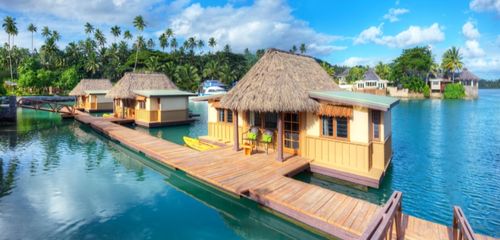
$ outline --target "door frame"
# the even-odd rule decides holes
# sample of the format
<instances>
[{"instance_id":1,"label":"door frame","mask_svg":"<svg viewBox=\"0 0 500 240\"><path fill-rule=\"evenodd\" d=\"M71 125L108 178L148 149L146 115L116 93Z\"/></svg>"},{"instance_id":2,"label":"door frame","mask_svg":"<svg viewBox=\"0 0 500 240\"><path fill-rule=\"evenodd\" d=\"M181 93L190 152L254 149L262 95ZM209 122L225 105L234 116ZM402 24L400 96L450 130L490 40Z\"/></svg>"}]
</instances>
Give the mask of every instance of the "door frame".
<instances>
[{"instance_id":1,"label":"door frame","mask_svg":"<svg viewBox=\"0 0 500 240\"><path fill-rule=\"evenodd\" d=\"M287 113L282 113L283 125L283 137L282 135L283 141L283 152L295 155L301 155L301 150L300 152L302 142L301 139L302 135L301 131L303 122L302 124L302 118L301 113L285 112ZM291 121L285 121L285 115L288 114L297 114L298 123L297 121L298 126L297 130L292 132L299 134L298 135L298 139L295 141L299 144L297 149L287 148L285 144L286 138L286 123ZM294 122L292 121L292 123L296 123Z\"/></svg>"}]
</instances>

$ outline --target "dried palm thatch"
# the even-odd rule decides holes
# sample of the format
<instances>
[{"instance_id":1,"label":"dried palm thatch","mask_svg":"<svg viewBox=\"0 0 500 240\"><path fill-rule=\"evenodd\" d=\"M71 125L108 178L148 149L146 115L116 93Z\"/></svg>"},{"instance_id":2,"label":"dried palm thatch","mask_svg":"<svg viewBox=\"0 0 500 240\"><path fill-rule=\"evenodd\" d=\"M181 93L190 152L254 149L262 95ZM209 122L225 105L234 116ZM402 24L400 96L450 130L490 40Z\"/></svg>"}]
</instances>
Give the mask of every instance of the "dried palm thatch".
<instances>
[{"instance_id":1,"label":"dried palm thatch","mask_svg":"<svg viewBox=\"0 0 500 240\"><path fill-rule=\"evenodd\" d=\"M477 81L481 79L478 77L467 69L468 68L464 68L462 72L459 74L458 79L461 80L470 80Z\"/></svg>"},{"instance_id":2,"label":"dried palm thatch","mask_svg":"<svg viewBox=\"0 0 500 240\"><path fill-rule=\"evenodd\" d=\"M314 59L310 57L281 51L274 49L269 49L261 58L245 75L232 90L229 91L221 100L221 107L241 111L272 112L316 112L319 108L319 103L309 97L308 92L315 90L335 90L339 89L332 79Z\"/></svg>"},{"instance_id":3,"label":"dried palm thatch","mask_svg":"<svg viewBox=\"0 0 500 240\"><path fill-rule=\"evenodd\" d=\"M164 74L158 73L126 73L105 96L107 98L134 99L136 95L132 92L135 90L159 90L174 89L178 89L176 85Z\"/></svg>"},{"instance_id":4,"label":"dried palm thatch","mask_svg":"<svg viewBox=\"0 0 500 240\"><path fill-rule=\"evenodd\" d=\"M69 92L69 95L72 96L86 95L84 91L95 90L109 90L113 87L109 79L81 79L79 83Z\"/></svg>"},{"instance_id":5,"label":"dried palm thatch","mask_svg":"<svg viewBox=\"0 0 500 240\"><path fill-rule=\"evenodd\" d=\"M334 105L325 103L321 103L320 106L318 113L320 115L328 116L333 117L340 117L351 118L352 116L352 106Z\"/></svg>"}]
</instances>

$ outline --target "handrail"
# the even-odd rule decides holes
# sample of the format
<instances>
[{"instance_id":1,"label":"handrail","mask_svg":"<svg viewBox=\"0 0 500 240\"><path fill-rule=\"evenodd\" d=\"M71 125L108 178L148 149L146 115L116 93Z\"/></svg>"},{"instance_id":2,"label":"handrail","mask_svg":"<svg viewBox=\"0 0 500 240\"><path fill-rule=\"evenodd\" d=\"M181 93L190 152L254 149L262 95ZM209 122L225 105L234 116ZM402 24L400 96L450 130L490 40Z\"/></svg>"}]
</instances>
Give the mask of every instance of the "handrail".
<instances>
[{"instance_id":1,"label":"handrail","mask_svg":"<svg viewBox=\"0 0 500 240\"><path fill-rule=\"evenodd\" d=\"M41 100L37 100L28 98L22 98L17 101L17 105L18 107L29 108L37 110L42 110L60 113L69 114L74 115L76 112L74 106L71 106L66 104L62 104L57 102ZM43 103L44 104L48 105L49 108L42 108ZM67 111L62 111L65 109ZM32 105L32 107L28 106Z\"/></svg>"},{"instance_id":2,"label":"handrail","mask_svg":"<svg viewBox=\"0 0 500 240\"><path fill-rule=\"evenodd\" d=\"M403 239L404 235L402 224L402 193L398 191L395 191L383 207L377 214L373 219L364 232L360 239L367 240L371 240L392 239L393 227L394 225L396 229L396 239Z\"/></svg>"},{"instance_id":3,"label":"handrail","mask_svg":"<svg viewBox=\"0 0 500 240\"><path fill-rule=\"evenodd\" d=\"M456 240L474 240L476 239L475 234L472 228L468 222L461 208L457 206L454 206L453 211L453 239Z\"/></svg>"}]
</instances>

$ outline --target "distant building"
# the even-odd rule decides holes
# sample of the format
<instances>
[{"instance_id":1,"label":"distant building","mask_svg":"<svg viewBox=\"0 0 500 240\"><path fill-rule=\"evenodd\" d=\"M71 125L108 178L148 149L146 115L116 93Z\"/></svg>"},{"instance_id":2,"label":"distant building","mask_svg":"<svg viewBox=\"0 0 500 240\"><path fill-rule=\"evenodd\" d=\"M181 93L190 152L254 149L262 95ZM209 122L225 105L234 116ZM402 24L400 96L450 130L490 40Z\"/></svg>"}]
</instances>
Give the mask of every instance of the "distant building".
<instances>
[{"instance_id":1,"label":"distant building","mask_svg":"<svg viewBox=\"0 0 500 240\"><path fill-rule=\"evenodd\" d=\"M462 72L459 73L457 78L454 79L459 82L464 86L465 90L466 97L471 98L477 98L478 96L478 86L480 78L475 75L466 68L464 68Z\"/></svg>"},{"instance_id":2,"label":"distant building","mask_svg":"<svg viewBox=\"0 0 500 240\"><path fill-rule=\"evenodd\" d=\"M339 87L342 89L349 90L347 91L352 91L352 84L348 84L347 79L348 73L349 75L350 68L346 68L343 72L337 75L336 76L338 80L339 84Z\"/></svg>"},{"instance_id":3,"label":"distant building","mask_svg":"<svg viewBox=\"0 0 500 240\"><path fill-rule=\"evenodd\" d=\"M372 68L369 68L365 73L363 79L355 82L354 85L353 90L363 92L381 95L385 95L388 82L387 80L384 80L380 78Z\"/></svg>"},{"instance_id":4,"label":"distant building","mask_svg":"<svg viewBox=\"0 0 500 240\"><path fill-rule=\"evenodd\" d=\"M451 81L441 73L433 74L432 72L429 76L429 80L428 81L430 86L429 86L432 93L443 93L445 88L447 84L451 83Z\"/></svg>"}]
</instances>

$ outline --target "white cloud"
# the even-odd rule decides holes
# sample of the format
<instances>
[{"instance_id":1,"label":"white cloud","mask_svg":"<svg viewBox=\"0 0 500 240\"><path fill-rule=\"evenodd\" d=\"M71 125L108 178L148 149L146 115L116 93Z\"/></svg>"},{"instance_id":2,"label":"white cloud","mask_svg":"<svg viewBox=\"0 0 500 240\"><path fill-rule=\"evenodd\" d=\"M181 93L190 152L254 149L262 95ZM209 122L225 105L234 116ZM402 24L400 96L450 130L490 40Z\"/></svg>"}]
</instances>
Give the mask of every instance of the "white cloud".
<instances>
[{"instance_id":1,"label":"white cloud","mask_svg":"<svg viewBox=\"0 0 500 240\"><path fill-rule=\"evenodd\" d=\"M469 6L473 11L480 12L493 11L500 15L500 0L474 0L470 2Z\"/></svg>"},{"instance_id":2,"label":"white cloud","mask_svg":"<svg viewBox=\"0 0 500 240\"><path fill-rule=\"evenodd\" d=\"M411 25L408 29L401 32L394 36L383 36L382 25L375 27L373 26L361 32L359 36L354 40L354 44L364 44L370 42L381 45L385 45L390 47L394 47L401 48L422 44L426 44L443 41L445 37L441 27L437 22L428 27L412 26Z\"/></svg>"},{"instance_id":3,"label":"white cloud","mask_svg":"<svg viewBox=\"0 0 500 240\"><path fill-rule=\"evenodd\" d=\"M498 79L500 75L500 55L495 55L497 56L490 56L482 58L476 58L464 59L465 66L471 70L473 72L479 76L486 79Z\"/></svg>"},{"instance_id":4,"label":"white cloud","mask_svg":"<svg viewBox=\"0 0 500 240\"><path fill-rule=\"evenodd\" d=\"M391 8L387 14L385 14L383 18L386 19L387 19L391 22L396 22L400 20L399 17L401 15L408 13L409 11L408 9L400 8Z\"/></svg>"},{"instance_id":5,"label":"white cloud","mask_svg":"<svg viewBox=\"0 0 500 240\"><path fill-rule=\"evenodd\" d=\"M471 21L469 21L465 23L462 28L462 33L465 34L463 35L469 39L476 39L480 37L480 34L478 30Z\"/></svg>"},{"instance_id":6,"label":"white cloud","mask_svg":"<svg viewBox=\"0 0 500 240\"><path fill-rule=\"evenodd\" d=\"M364 66L369 65L369 66L373 66L380 61L382 60L374 58L355 57L349 57L340 64L342 65L351 67L360 65Z\"/></svg>"},{"instance_id":7,"label":"white cloud","mask_svg":"<svg viewBox=\"0 0 500 240\"><path fill-rule=\"evenodd\" d=\"M274 1L260 0L256 0L252 5L241 7L235 7L229 4L222 7L204 7L197 3L193 4L186 8L179 14L171 18L171 25L175 33L183 37L189 37L194 36L205 40L211 37L217 39L219 49L226 44L230 44L233 50L239 52L247 48L251 50L273 47L287 50L293 45L298 45L304 42L309 48L308 53L312 55L327 55L333 51L345 49L345 47L331 45L334 41L339 39L339 37L320 33L311 28L307 22L297 19L291 14L292 10L283 0Z\"/></svg>"},{"instance_id":8,"label":"white cloud","mask_svg":"<svg viewBox=\"0 0 500 240\"><path fill-rule=\"evenodd\" d=\"M485 52L484 51L480 46L479 42L476 40L467 40L465 43L465 48L463 49L463 53L465 57L472 58L476 58L485 56Z\"/></svg>"},{"instance_id":9,"label":"white cloud","mask_svg":"<svg viewBox=\"0 0 500 240\"><path fill-rule=\"evenodd\" d=\"M382 24L377 27L376 26L372 26L367 29L363 30L358 36L358 37L354 39L354 44L365 44L371 41L373 41L379 38L383 33L381 29L383 25L384 24Z\"/></svg>"}]
</instances>

